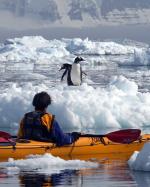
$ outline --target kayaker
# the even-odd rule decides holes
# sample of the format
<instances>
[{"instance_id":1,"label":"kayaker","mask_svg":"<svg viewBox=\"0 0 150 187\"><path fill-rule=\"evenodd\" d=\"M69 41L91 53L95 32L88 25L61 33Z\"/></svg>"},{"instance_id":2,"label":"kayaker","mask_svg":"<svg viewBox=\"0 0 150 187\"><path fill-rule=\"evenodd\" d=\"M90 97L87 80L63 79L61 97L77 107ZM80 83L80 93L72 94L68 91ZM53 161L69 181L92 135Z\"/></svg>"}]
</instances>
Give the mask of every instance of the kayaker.
<instances>
[{"instance_id":1,"label":"kayaker","mask_svg":"<svg viewBox=\"0 0 150 187\"><path fill-rule=\"evenodd\" d=\"M57 146L60 146L73 143L74 142L79 138L79 133L75 132L71 133L64 133L55 118L53 114L46 112L47 108L51 103L52 102L51 98L49 94L45 92L40 92L35 95L33 99L32 104L34 106L35 110L31 112L25 114L23 118L20 123L20 127L18 133L18 138L29 139L40 141L51 141L55 143L56 143Z\"/></svg>"}]
</instances>

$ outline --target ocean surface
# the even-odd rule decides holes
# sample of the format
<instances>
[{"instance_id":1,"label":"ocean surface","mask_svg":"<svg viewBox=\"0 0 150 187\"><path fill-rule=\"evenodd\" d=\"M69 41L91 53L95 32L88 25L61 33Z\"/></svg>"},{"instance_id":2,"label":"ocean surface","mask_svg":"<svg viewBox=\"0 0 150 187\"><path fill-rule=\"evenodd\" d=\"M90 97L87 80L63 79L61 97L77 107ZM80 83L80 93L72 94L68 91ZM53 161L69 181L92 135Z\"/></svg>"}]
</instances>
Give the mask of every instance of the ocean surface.
<instances>
[{"instance_id":1,"label":"ocean surface","mask_svg":"<svg viewBox=\"0 0 150 187\"><path fill-rule=\"evenodd\" d=\"M149 100L150 94L150 73L149 58L145 59L149 54L149 47L145 44L133 43L128 46L122 44L124 52L120 52L120 47L117 48L113 43L111 49L107 46L102 46L101 50L104 49L108 52L104 54L98 54L98 47L89 49L89 46L96 45L87 41L79 41L79 39L70 42L67 47L62 41L51 41L51 47L48 48L47 41L43 41L40 37L36 39L30 38L28 40L20 39L14 44L12 41L11 46L1 44L0 53L1 57L0 66L1 75L0 73L0 115L0 130L6 131L14 135L17 133L19 122L24 113L32 109L31 102L33 95L37 92L42 90L47 91L52 95L53 103L49 110L54 113L66 132L75 130L84 132L103 133L125 128L139 128L144 132L149 133L150 121L150 104ZM93 186L120 187L126 186L131 187L135 186L142 187L146 187L150 186L149 179L149 172L139 172L130 170L126 160L110 160L106 158L94 161L94 163L99 163L98 167L86 167L81 165L77 170L76 168L70 169L68 161L67 166L59 169L55 168L50 168L44 167L39 171L40 166L35 169L32 165L34 165L34 157L31 163L30 168L24 167L25 159L21 163L21 168L16 164L10 166L6 163L5 167L1 167L0 172L0 186L4 187L7 186L34 186L38 187L47 186L64 186L89 187ZM81 87L73 87L69 88L66 84L66 80L60 81L62 74L59 70L63 63L72 63L75 55L81 56L87 60L82 64L83 70L88 74L84 78ZM132 46L145 50L144 55L128 48ZM46 158L43 165L45 166L48 161ZM39 40L41 45L40 48L37 48ZM116 52L110 50L116 47ZM62 55L58 52L63 50ZM31 50L27 49L27 44ZM35 54L35 47L37 53Z\"/></svg>"},{"instance_id":2,"label":"ocean surface","mask_svg":"<svg viewBox=\"0 0 150 187\"><path fill-rule=\"evenodd\" d=\"M85 169L75 170L69 169L63 170L58 173L49 174L45 173L40 173L40 174L35 171L28 172L22 171L19 173L8 172L7 174L1 170L0 175L0 186L8 187L11 186L17 186L15 187L24 186L28 186L30 187L35 186L39 187L46 186L62 186L67 187L71 186L76 187L91 187L93 186L98 187L102 186L111 187L118 187L123 186L138 187L143 186L148 187L149 185L149 173L137 172L132 172L127 165L126 162L118 161L105 161L101 162L99 167L95 169Z\"/></svg>"}]
</instances>

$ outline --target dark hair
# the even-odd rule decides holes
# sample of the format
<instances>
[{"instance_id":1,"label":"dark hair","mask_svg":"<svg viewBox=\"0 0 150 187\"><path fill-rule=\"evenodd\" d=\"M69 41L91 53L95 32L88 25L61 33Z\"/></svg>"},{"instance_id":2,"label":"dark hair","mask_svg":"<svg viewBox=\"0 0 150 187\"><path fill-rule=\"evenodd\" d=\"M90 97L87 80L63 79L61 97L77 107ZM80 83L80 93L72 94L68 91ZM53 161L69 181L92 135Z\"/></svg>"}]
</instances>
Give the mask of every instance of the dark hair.
<instances>
[{"instance_id":1,"label":"dark hair","mask_svg":"<svg viewBox=\"0 0 150 187\"><path fill-rule=\"evenodd\" d=\"M35 108L37 110L43 110L47 108L49 104L50 106L51 102L51 98L49 94L45 92L41 92L36 94L35 95L33 99L32 104Z\"/></svg>"}]
</instances>

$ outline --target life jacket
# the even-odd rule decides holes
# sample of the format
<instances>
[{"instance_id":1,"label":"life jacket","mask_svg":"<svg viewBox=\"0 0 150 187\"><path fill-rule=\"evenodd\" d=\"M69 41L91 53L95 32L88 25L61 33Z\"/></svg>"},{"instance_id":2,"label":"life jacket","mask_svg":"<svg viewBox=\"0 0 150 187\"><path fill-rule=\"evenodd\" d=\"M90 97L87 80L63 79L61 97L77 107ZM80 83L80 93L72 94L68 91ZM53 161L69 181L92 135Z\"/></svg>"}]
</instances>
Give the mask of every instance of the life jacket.
<instances>
[{"instance_id":1,"label":"life jacket","mask_svg":"<svg viewBox=\"0 0 150 187\"><path fill-rule=\"evenodd\" d=\"M51 141L50 134L50 132L52 127L53 119L54 117L52 116L49 122L50 124L50 129L48 129L46 125L45 126L43 120L42 122L42 117L47 114L48 116L48 114L44 112L40 112L34 111L35 112L30 112L25 114L23 121L23 131L24 137L21 138L34 140L41 141Z\"/></svg>"}]
</instances>

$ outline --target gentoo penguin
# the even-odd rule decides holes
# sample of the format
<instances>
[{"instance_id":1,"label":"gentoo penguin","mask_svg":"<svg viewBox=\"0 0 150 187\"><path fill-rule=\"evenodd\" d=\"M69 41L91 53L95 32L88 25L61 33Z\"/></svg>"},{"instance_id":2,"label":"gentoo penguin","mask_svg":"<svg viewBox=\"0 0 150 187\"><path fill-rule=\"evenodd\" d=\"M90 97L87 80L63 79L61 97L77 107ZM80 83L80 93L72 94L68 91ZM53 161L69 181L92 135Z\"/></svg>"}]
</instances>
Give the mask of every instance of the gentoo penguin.
<instances>
[{"instance_id":1,"label":"gentoo penguin","mask_svg":"<svg viewBox=\"0 0 150 187\"><path fill-rule=\"evenodd\" d=\"M63 64L60 70L65 69L65 70L61 78L61 82L66 74L67 72L67 84L70 86L77 86L81 85L82 81L82 75L85 74L85 75L87 74L83 72L80 64L81 61L83 61L85 60L81 57L76 57L73 64L72 65L70 64L66 64L68 63Z\"/></svg>"}]
</instances>

